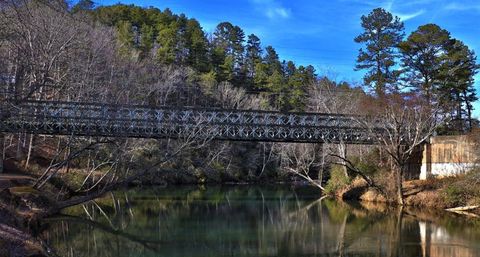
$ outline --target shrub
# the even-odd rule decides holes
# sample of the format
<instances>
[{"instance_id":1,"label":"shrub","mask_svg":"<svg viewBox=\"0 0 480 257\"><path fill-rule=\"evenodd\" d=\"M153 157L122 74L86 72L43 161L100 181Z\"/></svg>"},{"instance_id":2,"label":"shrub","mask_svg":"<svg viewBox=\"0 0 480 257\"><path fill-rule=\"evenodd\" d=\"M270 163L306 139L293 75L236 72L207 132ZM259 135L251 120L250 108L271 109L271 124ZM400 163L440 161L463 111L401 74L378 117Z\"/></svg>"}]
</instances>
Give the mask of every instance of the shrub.
<instances>
[{"instance_id":1,"label":"shrub","mask_svg":"<svg viewBox=\"0 0 480 257\"><path fill-rule=\"evenodd\" d=\"M385 162L385 160L381 156L379 151L375 149L370 151L365 155L361 157L357 156L351 158L351 162L355 165L354 166L365 174L369 176L374 176L377 172L382 170L382 166Z\"/></svg>"},{"instance_id":2,"label":"shrub","mask_svg":"<svg viewBox=\"0 0 480 257\"><path fill-rule=\"evenodd\" d=\"M346 186L351 182L350 180L345 174L341 165L333 165L331 166L330 175L330 179L329 179L325 188L326 193L332 194L333 193Z\"/></svg>"},{"instance_id":3,"label":"shrub","mask_svg":"<svg viewBox=\"0 0 480 257\"><path fill-rule=\"evenodd\" d=\"M452 206L460 206L472 204L480 204L479 200L480 198L480 172L477 170L473 170L464 175L456 177L455 181L454 181L443 189L443 196L445 201L447 205Z\"/></svg>"},{"instance_id":4,"label":"shrub","mask_svg":"<svg viewBox=\"0 0 480 257\"><path fill-rule=\"evenodd\" d=\"M465 201L464 189L459 187L456 183L448 186L444 189L443 193L445 201L445 203L449 206L463 205Z\"/></svg>"}]
</instances>

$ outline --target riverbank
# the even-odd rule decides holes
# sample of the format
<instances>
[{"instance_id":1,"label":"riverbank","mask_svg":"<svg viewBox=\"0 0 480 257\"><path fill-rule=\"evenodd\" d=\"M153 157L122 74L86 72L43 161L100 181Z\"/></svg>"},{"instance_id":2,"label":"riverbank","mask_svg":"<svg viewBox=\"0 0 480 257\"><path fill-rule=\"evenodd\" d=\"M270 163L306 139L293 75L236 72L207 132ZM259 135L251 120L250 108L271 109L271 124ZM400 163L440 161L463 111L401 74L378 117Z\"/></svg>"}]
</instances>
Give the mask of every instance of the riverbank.
<instances>
[{"instance_id":1,"label":"riverbank","mask_svg":"<svg viewBox=\"0 0 480 257\"><path fill-rule=\"evenodd\" d=\"M474 208L480 205L480 171L474 170L462 175L452 177L434 178L426 180L413 180L403 182L403 193L406 206L410 206L424 208L426 207L441 210L463 207L470 207L465 210L475 215L480 215L480 208ZM376 189L367 187L366 183L362 180L354 180L347 186L336 191L335 196L343 200L355 200L369 202L377 202L391 204L396 204L392 197L386 197Z\"/></svg>"},{"instance_id":2,"label":"riverbank","mask_svg":"<svg viewBox=\"0 0 480 257\"><path fill-rule=\"evenodd\" d=\"M29 187L20 186L4 189L0 191L0 256L49 256L50 251L44 243L40 239L35 236L35 231L38 227L42 218L49 208L51 203L47 197L38 191L33 190Z\"/></svg>"}]
</instances>

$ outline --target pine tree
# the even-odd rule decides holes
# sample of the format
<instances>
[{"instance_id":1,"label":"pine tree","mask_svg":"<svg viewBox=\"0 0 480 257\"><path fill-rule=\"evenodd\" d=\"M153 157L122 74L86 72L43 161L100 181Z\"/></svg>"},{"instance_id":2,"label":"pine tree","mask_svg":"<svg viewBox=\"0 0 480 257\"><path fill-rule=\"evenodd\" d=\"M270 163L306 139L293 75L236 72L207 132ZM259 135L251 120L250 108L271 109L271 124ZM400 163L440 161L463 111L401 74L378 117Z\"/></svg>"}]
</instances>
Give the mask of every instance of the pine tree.
<instances>
[{"instance_id":1,"label":"pine tree","mask_svg":"<svg viewBox=\"0 0 480 257\"><path fill-rule=\"evenodd\" d=\"M260 91L265 91L267 90L266 85L268 81L269 75L268 68L267 64L266 64L262 62L258 62L255 66L255 72L253 80L254 80L254 89Z\"/></svg>"},{"instance_id":2,"label":"pine tree","mask_svg":"<svg viewBox=\"0 0 480 257\"><path fill-rule=\"evenodd\" d=\"M216 53L216 58L223 57L224 58L223 63L220 59L216 65L219 70L218 74L225 74L218 77L221 79L230 78L226 80L238 86L241 85L245 78L243 66L244 52L244 32L239 26L235 26L228 22L223 22L218 24L214 33L213 43Z\"/></svg>"},{"instance_id":3,"label":"pine tree","mask_svg":"<svg viewBox=\"0 0 480 257\"><path fill-rule=\"evenodd\" d=\"M128 21L122 21L118 23L117 32L117 36L119 44L119 51L121 56L127 57L131 56L131 54L134 48L134 40L135 38L133 29L132 24Z\"/></svg>"},{"instance_id":4,"label":"pine tree","mask_svg":"<svg viewBox=\"0 0 480 257\"><path fill-rule=\"evenodd\" d=\"M300 66L297 68L299 69L289 70L294 72L287 76L288 80L288 85L285 91L288 96L288 105L283 108L289 110L301 111L305 109L305 99L307 92L308 85L312 85L316 80L315 69L310 65L306 67Z\"/></svg>"},{"instance_id":5,"label":"pine tree","mask_svg":"<svg viewBox=\"0 0 480 257\"><path fill-rule=\"evenodd\" d=\"M452 43L449 32L434 24L427 24L419 27L416 31L411 33L406 41L400 43L399 47L402 54L402 64L404 72L404 81L416 91L421 93L428 102L433 102L437 96L436 92L441 82L440 69L445 59L443 55L447 52Z\"/></svg>"},{"instance_id":6,"label":"pine tree","mask_svg":"<svg viewBox=\"0 0 480 257\"><path fill-rule=\"evenodd\" d=\"M179 40L177 31L178 31L178 23L172 23L169 25L164 27L160 27L159 32L157 39L159 46L157 52L157 59L162 63L167 64L171 64L177 61L178 51L178 44Z\"/></svg>"},{"instance_id":7,"label":"pine tree","mask_svg":"<svg viewBox=\"0 0 480 257\"><path fill-rule=\"evenodd\" d=\"M293 61L289 61L287 62L283 61L285 62L282 64L283 70L283 74L284 72L285 76L287 79L291 77L296 73L297 69Z\"/></svg>"},{"instance_id":8,"label":"pine tree","mask_svg":"<svg viewBox=\"0 0 480 257\"><path fill-rule=\"evenodd\" d=\"M473 85L474 83L474 77L479 67L476 63L476 56L464 43L459 40L453 39L451 45L443 56L443 59L439 73L440 84L438 90L439 97L446 111L450 111L451 115L458 121L455 125L457 125L456 130L460 130L470 129L472 126L472 119L471 115L472 111L472 103L478 99ZM461 121L467 121L467 124Z\"/></svg>"},{"instance_id":9,"label":"pine tree","mask_svg":"<svg viewBox=\"0 0 480 257\"><path fill-rule=\"evenodd\" d=\"M394 70L398 58L397 47L404 36L404 26L400 19L380 7L372 11L368 16L361 16L361 22L364 32L355 38L355 42L365 44L365 50L361 47L357 60L356 70L368 70L364 77L364 83L372 87L378 95L383 95L388 89L395 90L399 72Z\"/></svg>"},{"instance_id":10,"label":"pine tree","mask_svg":"<svg viewBox=\"0 0 480 257\"><path fill-rule=\"evenodd\" d=\"M262 51L260 39L256 36L257 35L252 34L248 36L248 38L246 48L245 60L245 64L246 76L248 81L249 87L254 87L254 79L256 75L256 65L262 61Z\"/></svg>"},{"instance_id":11,"label":"pine tree","mask_svg":"<svg viewBox=\"0 0 480 257\"><path fill-rule=\"evenodd\" d=\"M186 40L186 47L188 51L188 57L187 64L195 69L200 72L209 72L209 67L207 54L208 50L207 48L208 44L205 34L197 20L193 19L189 19L186 25L186 34L185 32Z\"/></svg>"},{"instance_id":12,"label":"pine tree","mask_svg":"<svg viewBox=\"0 0 480 257\"><path fill-rule=\"evenodd\" d=\"M267 46L265 50L266 51L265 55L263 59L266 64L267 64L269 72L269 75L271 75L275 72L282 73L281 63L280 62L279 57L275 49L271 46Z\"/></svg>"},{"instance_id":13,"label":"pine tree","mask_svg":"<svg viewBox=\"0 0 480 257\"><path fill-rule=\"evenodd\" d=\"M143 25L140 31L141 35L140 42L140 49L142 53L142 58L144 58L149 55L150 52L153 47L155 38L154 37L154 28L148 25Z\"/></svg>"},{"instance_id":14,"label":"pine tree","mask_svg":"<svg viewBox=\"0 0 480 257\"><path fill-rule=\"evenodd\" d=\"M271 75L268 76L267 83L266 87L271 94L270 98L271 104L271 105L280 110L286 111L288 109L286 108L288 101L288 96L286 91L285 90L285 83L283 75L278 71L274 71Z\"/></svg>"}]
</instances>

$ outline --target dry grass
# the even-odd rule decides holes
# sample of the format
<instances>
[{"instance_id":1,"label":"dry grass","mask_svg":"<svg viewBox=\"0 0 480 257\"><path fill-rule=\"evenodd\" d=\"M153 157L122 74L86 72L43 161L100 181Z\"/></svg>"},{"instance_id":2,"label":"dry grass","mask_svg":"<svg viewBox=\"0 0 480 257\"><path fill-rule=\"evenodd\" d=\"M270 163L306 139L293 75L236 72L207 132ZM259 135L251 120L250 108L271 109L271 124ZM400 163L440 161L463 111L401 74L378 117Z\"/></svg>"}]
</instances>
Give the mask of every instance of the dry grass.
<instances>
[{"instance_id":1,"label":"dry grass","mask_svg":"<svg viewBox=\"0 0 480 257\"><path fill-rule=\"evenodd\" d=\"M441 209L447 208L448 206L445 202L441 193L437 190L426 190L407 197L406 196L405 201L406 205L412 206L425 207L433 207Z\"/></svg>"},{"instance_id":2,"label":"dry grass","mask_svg":"<svg viewBox=\"0 0 480 257\"><path fill-rule=\"evenodd\" d=\"M425 206L439 208L447 208L470 205L480 204L480 171L475 170L466 174L452 177L436 178L425 180L421 180L409 181L404 183L404 192L406 199L406 204L416 206Z\"/></svg>"}]
</instances>

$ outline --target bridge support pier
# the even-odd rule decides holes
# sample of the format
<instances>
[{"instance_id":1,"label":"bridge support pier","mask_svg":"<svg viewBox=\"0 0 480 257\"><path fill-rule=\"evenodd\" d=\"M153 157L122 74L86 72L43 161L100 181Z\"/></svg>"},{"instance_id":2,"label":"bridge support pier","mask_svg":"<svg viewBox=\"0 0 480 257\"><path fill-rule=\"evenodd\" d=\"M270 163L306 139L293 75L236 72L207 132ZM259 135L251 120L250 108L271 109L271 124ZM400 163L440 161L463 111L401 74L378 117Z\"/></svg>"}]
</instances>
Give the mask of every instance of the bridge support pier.
<instances>
[{"instance_id":1,"label":"bridge support pier","mask_svg":"<svg viewBox=\"0 0 480 257\"><path fill-rule=\"evenodd\" d=\"M429 138L431 139L423 145L422 153L420 179L427 179L431 177L444 176L449 176L463 174L478 166L475 142L467 136L437 136Z\"/></svg>"},{"instance_id":2,"label":"bridge support pier","mask_svg":"<svg viewBox=\"0 0 480 257\"><path fill-rule=\"evenodd\" d=\"M421 178L419 179L428 179L432 177L432 145L429 143L431 142L427 142L424 147L425 168L424 166L425 170L424 172L421 172Z\"/></svg>"}]
</instances>

